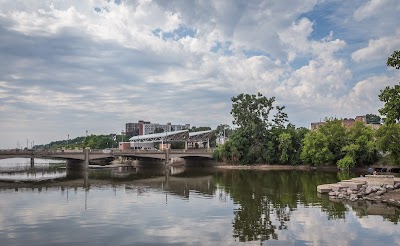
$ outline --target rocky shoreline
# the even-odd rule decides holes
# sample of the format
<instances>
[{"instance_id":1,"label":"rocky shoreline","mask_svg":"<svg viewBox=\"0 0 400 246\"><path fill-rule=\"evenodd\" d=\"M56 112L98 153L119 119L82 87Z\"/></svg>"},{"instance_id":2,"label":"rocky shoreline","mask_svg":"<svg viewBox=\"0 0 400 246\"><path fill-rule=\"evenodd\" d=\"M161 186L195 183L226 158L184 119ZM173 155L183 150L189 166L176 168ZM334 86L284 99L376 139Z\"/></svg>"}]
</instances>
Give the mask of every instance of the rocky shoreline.
<instances>
[{"instance_id":1,"label":"rocky shoreline","mask_svg":"<svg viewBox=\"0 0 400 246\"><path fill-rule=\"evenodd\" d=\"M215 168L224 169L244 170L305 170L316 169L316 168L304 165L299 166L281 165L270 165L266 164L262 165L231 165L223 164L219 164L214 166Z\"/></svg>"},{"instance_id":2,"label":"rocky shoreline","mask_svg":"<svg viewBox=\"0 0 400 246\"><path fill-rule=\"evenodd\" d=\"M349 200L353 202L359 200L380 201L388 203L396 204L396 205L400 206L400 201L393 199L383 199L383 195L391 191L396 189L400 189L400 182L395 185L387 185L375 186L365 184L359 189L341 189L337 191L332 191L328 193L329 197L335 199L340 199Z\"/></svg>"},{"instance_id":3,"label":"rocky shoreline","mask_svg":"<svg viewBox=\"0 0 400 246\"><path fill-rule=\"evenodd\" d=\"M366 177L354 178L350 180L346 180L339 182L335 184L328 184L320 185L316 188L318 192L324 194L328 194L331 200L338 200L354 202L366 200L367 201L373 201L386 203L392 205L400 206L400 179L396 178L392 175L366 175Z\"/></svg>"}]
</instances>

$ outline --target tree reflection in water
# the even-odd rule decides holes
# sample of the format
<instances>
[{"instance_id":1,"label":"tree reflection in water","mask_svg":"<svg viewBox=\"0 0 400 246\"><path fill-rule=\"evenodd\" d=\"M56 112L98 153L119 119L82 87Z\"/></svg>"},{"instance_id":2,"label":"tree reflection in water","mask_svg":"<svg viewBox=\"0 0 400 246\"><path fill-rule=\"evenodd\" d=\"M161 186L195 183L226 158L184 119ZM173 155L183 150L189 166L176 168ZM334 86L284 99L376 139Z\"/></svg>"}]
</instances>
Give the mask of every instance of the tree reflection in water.
<instances>
[{"instance_id":1,"label":"tree reflection in water","mask_svg":"<svg viewBox=\"0 0 400 246\"><path fill-rule=\"evenodd\" d=\"M277 230L287 230L292 212L296 210L299 205L305 206L321 206L322 211L326 212L329 219L345 219L345 213L348 209L344 204L331 202L327 199L319 198L316 191L316 186L320 184L337 182L337 178L336 173L331 173L304 171L247 171L228 170L217 173L215 176L216 181L233 200L233 202L241 206L234 211L233 228L235 238L242 242L249 241L263 241L271 239L278 239Z\"/></svg>"}]
</instances>

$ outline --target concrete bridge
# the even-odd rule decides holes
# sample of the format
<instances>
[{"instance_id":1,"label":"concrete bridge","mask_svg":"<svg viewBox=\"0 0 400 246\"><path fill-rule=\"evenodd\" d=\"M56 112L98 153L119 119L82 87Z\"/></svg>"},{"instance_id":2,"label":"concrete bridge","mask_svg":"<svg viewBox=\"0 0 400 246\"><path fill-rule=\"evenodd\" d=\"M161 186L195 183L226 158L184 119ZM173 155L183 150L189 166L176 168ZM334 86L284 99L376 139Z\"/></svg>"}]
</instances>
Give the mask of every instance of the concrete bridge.
<instances>
[{"instance_id":1,"label":"concrete bridge","mask_svg":"<svg viewBox=\"0 0 400 246\"><path fill-rule=\"evenodd\" d=\"M139 151L135 150L119 151L118 150L113 152L113 156L116 157L124 157L145 158L153 158L157 159L166 160L172 158L182 158L184 159L200 157L201 158L212 158L212 152L211 150L203 149L189 150L191 149L187 150L166 150L162 151L154 150L141 150Z\"/></svg>"},{"instance_id":2,"label":"concrete bridge","mask_svg":"<svg viewBox=\"0 0 400 246\"><path fill-rule=\"evenodd\" d=\"M212 151L207 149L185 150L172 150L168 149L164 151L152 150L128 150L124 151L118 150L109 151L85 149L83 150L69 150L61 151L63 150L51 151L25 150L0 150L0 159L14 158L18 157L23 158L31 158L31 165L34 166L34 158L60 159L84 161L86 166L88 166L90 161L121 157L125 157L145 159L147 158L165 160L169 162L171 158L182 158L186 159L195 158L205 158L212 159Z\"/></svg>"},{"instance_id":3,"label":"concrete bridge","mask_svg":"<svg viewBox=\"0 0 400 246\"><path fill-rule=\"evenodd\" d=\"M45 151L25 150L0 150L0 159L15 158L41 158L58 159L85 160L84 152L83 150L77 151ZM101 159L105 158L109 158L113 157L112 153L104 153L98 150L91 151L89 150L90 154L89 156L89 160Z\"/></svg>"}]
</instances>

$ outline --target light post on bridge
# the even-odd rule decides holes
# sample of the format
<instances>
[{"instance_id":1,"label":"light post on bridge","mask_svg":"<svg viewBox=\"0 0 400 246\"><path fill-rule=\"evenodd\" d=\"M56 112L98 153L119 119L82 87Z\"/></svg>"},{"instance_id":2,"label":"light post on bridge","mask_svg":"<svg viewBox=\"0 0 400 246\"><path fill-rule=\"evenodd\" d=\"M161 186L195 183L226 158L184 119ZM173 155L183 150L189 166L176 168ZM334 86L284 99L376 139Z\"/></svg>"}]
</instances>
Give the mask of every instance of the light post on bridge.
<instances>
[{"instance_id":1,"label":"light post on bridge","mask_svg":"<svg viewBox=\"0 0 400 246\"><path fill-rule=\"evenodd\" d=\"M68 133L67 140L67 149L69 149L69 135Z\"/></svg>"},{"instance_id":2,"label":"light post on bridge","mask_svg":"<svg viewBox=\"0 0 400 246\"><path fill-rule=\"evenodd\" d=\"M122 140L120 148L121 146L121 148L119 149L124 150L124 132L125 134L124 130L121 130L121 134Z\"/></svg>"}]
</instances>

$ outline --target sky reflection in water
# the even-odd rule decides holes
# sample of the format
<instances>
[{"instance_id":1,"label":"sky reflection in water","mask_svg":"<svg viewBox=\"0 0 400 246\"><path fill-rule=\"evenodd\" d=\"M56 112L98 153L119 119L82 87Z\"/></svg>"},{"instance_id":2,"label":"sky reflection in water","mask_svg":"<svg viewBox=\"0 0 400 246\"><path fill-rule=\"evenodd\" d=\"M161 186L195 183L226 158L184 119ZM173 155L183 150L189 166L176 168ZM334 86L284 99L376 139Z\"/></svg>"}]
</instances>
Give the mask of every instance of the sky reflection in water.
<instances>
[{"instance_id":1,"label":"sky reflection in water","mask_svg":"<svg viewBox=\"0 0 400 246\"><path fill-rule=\"evenodd\" d=\"M368 207L346 205L331 202L325 197L318 197L315 191L315 184L337 179L336 173L326 173L287 171L262 172L242 171L221 171L203 172L200 176L198 170L185 170L176 176L163 177L158 171L153 176L150 171L130 171L130 175L115 175L116 171L100 171L90 170L89 175L89 186L84 187L83 177L56 182L45 182L40 185L21 184L17 187L3 183L0 190L0 236L3 245L59 245L64 244L97 245L234 245L240 243L255 245L288 245L400 245L400 228L397 224L399 217L399 209L388 210L393 215L367 215Z\"/></svg>"}]
</instances>

